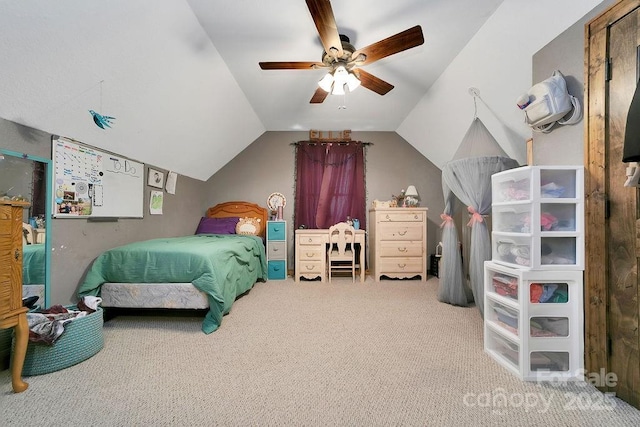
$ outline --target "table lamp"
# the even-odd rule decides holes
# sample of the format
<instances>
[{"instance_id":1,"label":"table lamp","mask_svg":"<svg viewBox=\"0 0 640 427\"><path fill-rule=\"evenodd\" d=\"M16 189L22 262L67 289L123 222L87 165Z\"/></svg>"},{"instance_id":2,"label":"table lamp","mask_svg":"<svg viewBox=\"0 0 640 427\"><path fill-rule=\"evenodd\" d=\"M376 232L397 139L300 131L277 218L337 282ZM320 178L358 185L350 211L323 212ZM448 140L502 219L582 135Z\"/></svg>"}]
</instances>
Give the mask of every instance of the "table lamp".
<instances>
[{"instance_id":1,"label":"table lamp","mask_svg":"<svg viewBox=\"0 0 640 427\"><path fill-rule=\"evenodd\" d=\"M419 195L415 186L410 184L405 192L404 206L409 207L415 207L419 206Z\"/></svg>"}]
</instances>

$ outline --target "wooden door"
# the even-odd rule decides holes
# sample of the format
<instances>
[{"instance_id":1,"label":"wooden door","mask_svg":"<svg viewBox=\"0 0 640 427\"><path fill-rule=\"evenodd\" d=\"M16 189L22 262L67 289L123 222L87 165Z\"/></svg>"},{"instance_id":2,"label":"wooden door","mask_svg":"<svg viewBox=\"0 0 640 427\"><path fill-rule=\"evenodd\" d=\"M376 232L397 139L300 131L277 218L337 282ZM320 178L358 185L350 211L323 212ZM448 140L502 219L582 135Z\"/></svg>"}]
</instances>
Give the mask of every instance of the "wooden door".
<instances>
[{"instance_id":1,"label":"wooden door","mask_svg":"<svg viewBox=\"0 0 640 427\"><path fill-rule=\"evenodd\" d=\"M587 111L586 158L587 173L586 186L586 240L585 305L586 332L585 351L587 370L598 374L600 388L615 393L618 397L640 408L640 359L638 285L638 265L640 254L640 188L624 186L627 165L621 161L627 115L638 79L640 43L640 11L638 1L621 1L587 26L586 86L588 101Z\"/></svg>"}]
</instances>

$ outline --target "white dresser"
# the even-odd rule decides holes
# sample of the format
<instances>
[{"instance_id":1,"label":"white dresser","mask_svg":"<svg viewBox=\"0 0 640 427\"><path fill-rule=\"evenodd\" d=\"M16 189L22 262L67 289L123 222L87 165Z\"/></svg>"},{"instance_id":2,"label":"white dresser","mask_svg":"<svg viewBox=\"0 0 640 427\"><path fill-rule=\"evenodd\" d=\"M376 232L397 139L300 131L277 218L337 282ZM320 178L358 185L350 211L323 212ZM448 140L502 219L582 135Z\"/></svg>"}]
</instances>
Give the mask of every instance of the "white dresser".
<instances>
[{"instance_id":1,"label":"white dresser","mask_svg":"<svg viewBox=\"0 0 640 427\"><path fill-rule=\"evenodd\" d=\"M326 275L326 244L329 238L324 234L328 234L328 230L317 230L299 229L295 231L295 281L298 282L300 278L313 279L319 277L321 281L325 281Z\"/></svg>"},{"instance_id":2,"label":"white dresser","mask_svg":"<svg viewBox=\"0 0 640 427\"><path fill-rule=\"evenodd\" d=\"M426 225L428 208L376 208L370 210L369 220L370 224L369 230L370 234L369 238L371 265L370 271L377 282L383 275L391 278L411 278L419 275L422 281L427 281L427 262L426 247L427 229Z\"/></svg>"}]
</instances>

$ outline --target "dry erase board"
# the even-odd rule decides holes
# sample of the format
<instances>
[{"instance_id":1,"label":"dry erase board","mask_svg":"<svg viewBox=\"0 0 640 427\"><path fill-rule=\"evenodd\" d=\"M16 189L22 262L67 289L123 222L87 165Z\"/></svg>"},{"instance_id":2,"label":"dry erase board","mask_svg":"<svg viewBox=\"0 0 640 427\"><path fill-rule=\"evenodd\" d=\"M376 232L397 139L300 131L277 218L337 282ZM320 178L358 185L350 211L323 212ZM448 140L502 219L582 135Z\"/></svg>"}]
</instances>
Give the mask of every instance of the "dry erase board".
<instances>
[{"instance_id":1,"label":"dry erase board","mask_svg":"<svg viewBox=\"0 0 640 427\"><path fill-rule=\"evenodd\" d=\"M144 164L132 160L67 138L56 137L52 139L52 155L54 164L53 213L54 217L84 218L95 217L142 218L144 198Z\"/></svg>"}]
</instances>

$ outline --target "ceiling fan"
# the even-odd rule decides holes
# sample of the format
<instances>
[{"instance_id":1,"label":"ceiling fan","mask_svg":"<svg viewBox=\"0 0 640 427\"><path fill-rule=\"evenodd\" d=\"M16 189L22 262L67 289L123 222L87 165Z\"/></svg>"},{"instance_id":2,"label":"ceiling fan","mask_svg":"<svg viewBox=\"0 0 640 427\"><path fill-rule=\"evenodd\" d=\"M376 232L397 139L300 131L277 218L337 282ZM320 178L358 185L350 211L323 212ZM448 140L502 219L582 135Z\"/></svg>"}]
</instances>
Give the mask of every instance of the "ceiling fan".
<instances>
[{"instance_id":1,"label":"ceiling fan","mask_svg":"<svg viewBox=\"0 0 640 427\"><path fill-rule=\"evenodd\" d=\"M361 66L370 64L383 58L420 45L424 43L424 39L421 27L416 26L360 49L356 49L349 41L348 37L338 33L333 11L329 0L305 0L314 21L323 47L322 62L259 62L260 67L264 70L309 69L328 69L327 75L319 82L319 85L309 103L322 103L329 93L338 94L343 94L345 85L351 90L360 85L383 96L395 87L391 84L361 69Z\"/></svg>"}]
</instances>

